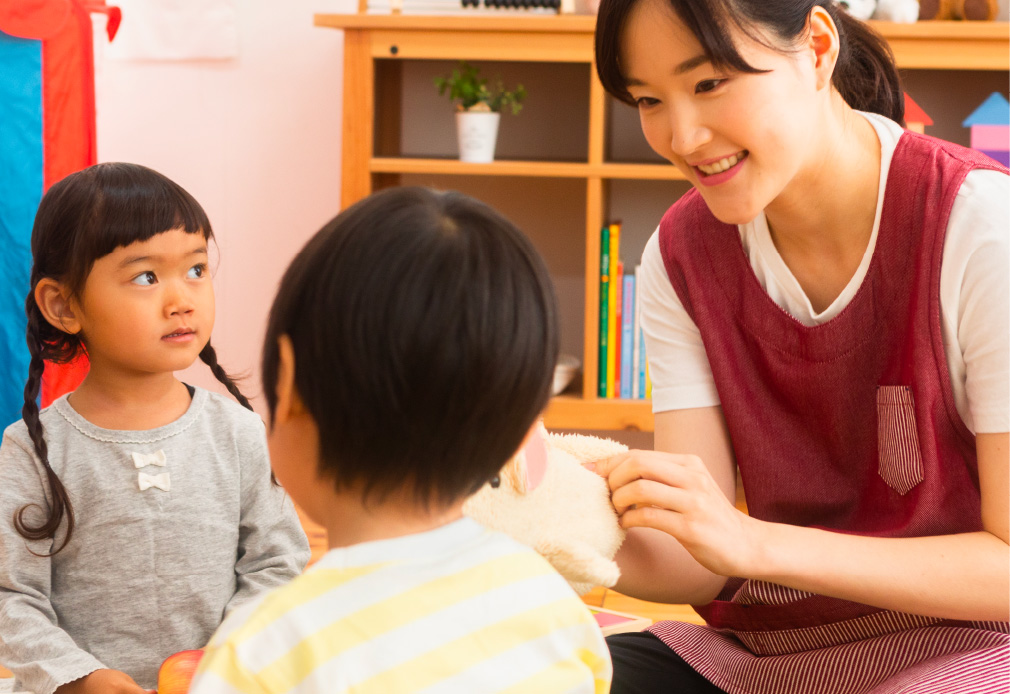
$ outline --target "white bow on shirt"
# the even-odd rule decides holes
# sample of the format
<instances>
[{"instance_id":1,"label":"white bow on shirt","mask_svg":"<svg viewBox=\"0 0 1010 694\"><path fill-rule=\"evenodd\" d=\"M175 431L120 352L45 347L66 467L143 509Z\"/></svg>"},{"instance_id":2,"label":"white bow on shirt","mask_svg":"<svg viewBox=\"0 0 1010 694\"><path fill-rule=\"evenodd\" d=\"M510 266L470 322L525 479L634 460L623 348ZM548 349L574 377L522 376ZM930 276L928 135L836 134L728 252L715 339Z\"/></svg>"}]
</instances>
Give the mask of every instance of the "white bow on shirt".
<instances>
[{"instance_id":1,"label":"white bow on shirt","mask_svg":"<svg viewBox=\"0 0 1010 694\"><path fill-rule=\"evenodd\" d=\"M150 465L164 467L167 461L166 456L163 450L159 450L154 453L146 453L132 452L132 456L136 470Z\"/></svg>"},{"instance_id":2,"label":"white bow on shirt","mask_svg":"<svg viewBox=\"0 0 1010 694\"><path fill-rule=\"evenodd\" d=\"M152 487L156 487L166 492L170 491L170 476L168 472L155 475L149 475L141 471L138 475L138 483L140 491L144 491Z\"/></svg>"}]
</instances>

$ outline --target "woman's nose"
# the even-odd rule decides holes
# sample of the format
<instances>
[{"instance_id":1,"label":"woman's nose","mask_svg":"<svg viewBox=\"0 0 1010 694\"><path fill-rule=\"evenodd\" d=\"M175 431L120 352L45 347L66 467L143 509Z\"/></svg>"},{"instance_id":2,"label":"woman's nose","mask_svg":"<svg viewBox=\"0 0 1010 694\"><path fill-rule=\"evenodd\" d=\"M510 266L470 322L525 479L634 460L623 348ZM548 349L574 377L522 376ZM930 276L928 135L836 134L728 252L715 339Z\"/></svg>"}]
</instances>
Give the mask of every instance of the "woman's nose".
<instances>
[{"instance_id":1,"label":"woman's nose","mask_svg":"<svg viewBox=\"0 0 1010 694\"><path fill-rule=\"evenodd\" d=\"M676 113L672 113L670 121L670 146L674 153L681 157L687 157L696 152L711 139L711 132L690 109L683 109Z\"/></svg>"}]
</instances>

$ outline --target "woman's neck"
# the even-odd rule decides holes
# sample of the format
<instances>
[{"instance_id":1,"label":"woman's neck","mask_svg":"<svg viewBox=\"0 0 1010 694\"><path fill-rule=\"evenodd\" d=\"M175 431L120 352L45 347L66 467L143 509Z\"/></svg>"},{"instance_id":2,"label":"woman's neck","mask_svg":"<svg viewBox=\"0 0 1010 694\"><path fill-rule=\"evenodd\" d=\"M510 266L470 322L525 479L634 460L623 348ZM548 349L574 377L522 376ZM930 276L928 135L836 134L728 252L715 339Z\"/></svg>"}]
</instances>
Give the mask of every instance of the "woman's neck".
<instances>
[{"instance_id":1,"label":"woman's neck","mask_svg":"<svg viewBox=\"0 0 1010 694\"><path fill-rule=\"evenodd\" d=\"M822 311L840 294L858 268L871 238L879 188L881 152L879 140L873 127L864 117L847 106L837 94L825 122L824 137L812 146L810 164L765 211L772 239L782 258L805 291L815 310Z\"/></svg>"},{"instance_id":2,"label":"woman's neck","mask_svg":"<svg viewBox=\"0 0 1010 694\"><path fill-rule=\"evenodd\" d=\"M98 427L116 430L148 430L169 424L183 415L187 411L191 399L187 388L171 372L151 374L132 374L115 373L98 363L93 362L86 377L79 387L69 395L69 404L85 419Z\"/></svg>"}]
</instances>

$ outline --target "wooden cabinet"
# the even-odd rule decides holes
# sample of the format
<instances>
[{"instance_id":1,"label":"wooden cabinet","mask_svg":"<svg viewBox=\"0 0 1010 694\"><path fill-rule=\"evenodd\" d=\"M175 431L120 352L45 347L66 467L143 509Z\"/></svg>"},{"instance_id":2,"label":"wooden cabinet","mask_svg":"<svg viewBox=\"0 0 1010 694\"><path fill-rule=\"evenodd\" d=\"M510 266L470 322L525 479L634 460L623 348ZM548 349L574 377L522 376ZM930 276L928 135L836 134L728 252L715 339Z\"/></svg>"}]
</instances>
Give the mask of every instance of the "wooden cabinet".
<instances>
[{"instance_id":1,"label":"wooden cabinet","mask_svg":"<svg viewBox=\"0 0 1010 694\"><path fill-rule=\"evenodd\" d=\"M585 212L581 238L572 247L584 254L581 355L583 379L578 393L554 397L546 415L549 428L608 430L631 429L650 431L653 425L650 402L596 398L599 249L599 230L607 215L610 191L626 181L682 181L682 177L672 165L646 160L628 163L612 155L613 132L607 125L615 109L596 78L593 63L594 16L470 16L348 15L316 14L315 25L344 30L344 61L341 205L346 206L380 188L395 184L413 174L537 179L570 190L572 184L584 190ZM462 163L453 158L404 156L401 151L405 61L461 60L536 63L548 71L562 64L582 64L588 93L584 155L575 160L504 159L487 164ZM960 70L1005 71L1010 67L1008 24L992 22L923 22L909 25L874 23L892 46L900 68L919 70ZM537 129L538 123L523 113L523 127Z\"/></svg>"}]
</instances>

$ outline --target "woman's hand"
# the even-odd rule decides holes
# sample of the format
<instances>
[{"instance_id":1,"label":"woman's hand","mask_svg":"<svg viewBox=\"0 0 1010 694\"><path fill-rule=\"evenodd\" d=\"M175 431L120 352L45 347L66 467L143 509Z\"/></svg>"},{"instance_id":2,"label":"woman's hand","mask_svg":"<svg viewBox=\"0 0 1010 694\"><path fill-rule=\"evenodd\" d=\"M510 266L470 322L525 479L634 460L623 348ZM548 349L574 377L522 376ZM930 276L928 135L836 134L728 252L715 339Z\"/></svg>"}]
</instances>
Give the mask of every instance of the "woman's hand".
<instances>
[{"instance_id":1,"label":"woman's hand","mask_svg":"<svg viewBox=\"0 0 1010 694\"><path fill-rule=\"evenodd\" d=\"M155 690L146 690L139 686L130 676L123 672L109 669L99 669L82 678L60 686L55 690L55 694L148 694Z\"/></svg>"},{"instance_id":2,"label":"woman's hand","mask_svg":"<svg viewBox=\"0 0 1010 694\"><path fill-rule=\"evenodd\" d=\"M612 493L612 500L623 528L644 527L658 529L672 536L703 566L714 573L724 576L747 576L755 562L761 546L757 537L761 523L734 508L701 459L693 455L682 455L651 451L633 450L596 463L595 471L607 479Z\"/></svg>"}]
</instances>

